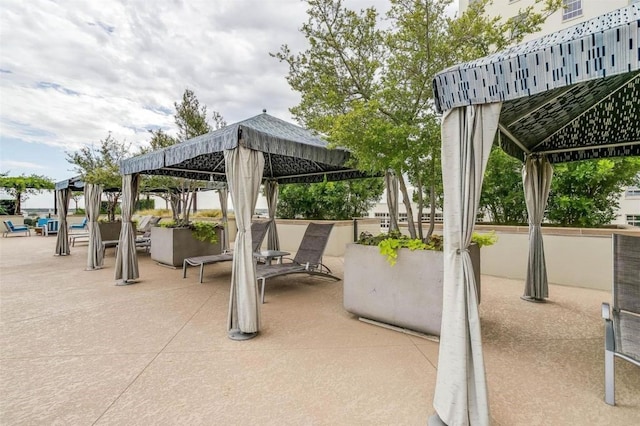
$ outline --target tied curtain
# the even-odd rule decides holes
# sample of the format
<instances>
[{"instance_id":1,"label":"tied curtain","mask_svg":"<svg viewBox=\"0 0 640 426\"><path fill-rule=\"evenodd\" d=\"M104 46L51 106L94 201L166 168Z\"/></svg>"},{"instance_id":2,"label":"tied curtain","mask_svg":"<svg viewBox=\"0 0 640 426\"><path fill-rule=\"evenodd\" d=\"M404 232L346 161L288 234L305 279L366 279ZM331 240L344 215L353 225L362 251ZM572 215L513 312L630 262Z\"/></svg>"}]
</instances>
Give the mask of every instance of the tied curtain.
<instances>
[{"instance_id":1,"label":"tied curtain","mask_svg":"<svg viewBox=\"0 0 640 426\"><path fill-rule=\"evenodd\" d=\"M444 257L443 312L436 386L433 404L440 421L448 425L488 425L490 420L486 382L482 350L480 320L477 303L478 299L474 274L468 248L470 244L481 193L483 176L497 128L502 103L483 105L459 107L444 113L442 125L442 163L444 190Z\"/></svg>"},{"instance_id":2,"label":"tied curtain","mask_svg":"<svg viewBox=\"0 0 640 426\"><path fill-rule=\"evenodd\" d=\"M132 217L135 206L140 181L139 174L130 174L122 176L122 204L121 208L122 224L117 250L115 268L115 278L118 282L117 285L125 285L139 278L138 260L136 250L136 236L132 221Z\"/></svg>"},{"instance_id":3,"label":"tied curtain","mask_svg":"<svg viewBox=\"0 0 640 426\"><path fill-rule=\"evenodd\" d=\"M553 168L545 155L528 155L522 170L522 174L525 198L529 221L529 249L527 271L523 299L540 301L548 297L548 287L547 274L541 225L548 199L553 175Z\"/></svg>"},{"instance_id":4,"label":"tied curtain","mask_svg":"<svg viewBox=\"0 0 640 426\"><path fill-rule=\"evenodd\" d=\"M277 181L273 180L267 180L265 183L265 194L267 199L269 219L271 220L269 227L268 240L268 250L279 250L280 248L275 218L277 207L279 192L279 186Z\"/></svg>"},{"instance_id":5,"label":"tied curtain","mask_svg":"<svg viewBox=\"0 0 640 426\"><path fill-rule=\"evenodd\" d=\"M397 178L392 170L387 170L385 173L385 184L387 191L387 204L389 212L389 231L396 231L399 229L398 224L398 205L399 195L398 182Z\"/></svg>"},{"instance_id":6,"label":"tied curtain","mask_svg":"<svg viewBox=\"0 0 640 426\"><path fill-rule=\"evenodd\" d=\"M55 254L60 256L69 255L70 251L68 237L68 232L67 219L69 203L71 196L71 188L66 188L56 191L56 200L59 207L59 229L57 235Z\"/></svg>"},{"instance_id":7,"label":"tied curtain","mask_svg":"<svg viewBox=\"0 0 640 426\"><path fill-rule=\"evenodd\" d=\"M223 228L221 246L222 252L226 253L230 251L229 231L228 222L228 196L229 192L226 185L222 188L218 189L218 192L222 217L222 224Z\"/></svg>"},{"instance_id":8,"label":"tied curtain","mask_svg":"<svg viewBox=\"0 0 640 426\"><path fill-rule=\"evenodd\" d=\"M260 310L256 277L256 267L253 255L252 245L251 220L257 202L264 166L264 158L263 153L243 147L240 140L236 149L224 151L226 177L235 213L238 232L236 237L233 257L228 324L229 338L236 339L249 338L258 333L260 326Z\"/></svg>"},{"instance_id":9,"label":"tied curtain","mask_svg":"<svg viewBox=\"0 0 640 426\"><path fill-rule=\"evenodd\" d=\"M102 249L102 242L99 227L97 222L100 212L100 204L102 193L102 186L93 184L86 184L84 190L85 206L88 220L89 242L87 254L87 270L91 270L102 269L103 263L104 253Z\"/></svg>"}]
</instances>

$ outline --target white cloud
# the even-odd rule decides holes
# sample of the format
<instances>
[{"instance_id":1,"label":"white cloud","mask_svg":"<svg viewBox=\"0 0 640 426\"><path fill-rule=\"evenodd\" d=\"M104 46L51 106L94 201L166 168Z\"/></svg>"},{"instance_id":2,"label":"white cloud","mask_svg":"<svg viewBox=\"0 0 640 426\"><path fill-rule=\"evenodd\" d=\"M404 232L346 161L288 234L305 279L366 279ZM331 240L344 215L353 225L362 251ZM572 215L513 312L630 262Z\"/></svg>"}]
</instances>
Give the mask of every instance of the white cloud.
<instances>
[{"instance_id":1,"label":"white cloud","mask_svg":"<svg viewBox=\"0 0 640 426\"><path fill-rule=\"evenodd\" d=\"M14 161L10 160L8 161L2 161L2 166L0 170L4 170L12 168L23 168L42 169L46 169L46 167L40 164L30 162Z\"/></svg>"},{"instance_id":2,"label":"white cloud","mask_svg":"<svg viewBox=\"0 0 640 426\"><path fill-rule=\"evenodd\" d=\"M192 89L202 104L221 113L229 123L258 114L265 108L273 115L287 120L291 119L288 109L298 103L299 95L291 91L285 79L288 70L286 65L269 56L269 52L277 52L282 44L288 44L295 51L303 49L306 42L298 30L306 20L306 3L299 0L240 0L196 1L178 0L136 1L114 0L107 2L31 0L5 0L0 18L0 38L2 42L0 93L0 135L35 144L46 144L70 151L103 139L110 131L115 138L139 145L148 141L148 128L174 129L173 114L174 102L180 100L185 88ZM347 5L358 9L374 4L380 9L388 8L387 0L347 0Z\"/></svg>"}]
</instances>

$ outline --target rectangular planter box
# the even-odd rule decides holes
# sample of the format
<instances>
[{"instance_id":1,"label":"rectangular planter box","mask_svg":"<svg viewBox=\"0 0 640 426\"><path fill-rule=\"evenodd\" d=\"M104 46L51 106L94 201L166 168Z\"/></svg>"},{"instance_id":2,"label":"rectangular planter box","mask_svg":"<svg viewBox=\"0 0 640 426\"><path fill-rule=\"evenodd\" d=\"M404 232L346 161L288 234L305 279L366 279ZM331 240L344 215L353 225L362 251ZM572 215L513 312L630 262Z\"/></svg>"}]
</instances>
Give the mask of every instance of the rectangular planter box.
<instances>
[{"instance_id":1,"label":"rectangular planter box","mask_svg":"<svg viewBox=\"0 0 640 426\"><path fill-rule=\"evenodd\" d=\"M218 254L221 254L221 230L217 229L217 243L213 244L200 241L194 238L190 229L182 228L173 228L151 227L151 259L160 263L176 267L182 267L184 259L190 257Z\"/></svg>"},{"instance_id":2,"label":"rectangular planter box","mask_svg":"<svg viewBox=\"0 0 640 426\"><path fill-rule=\"evenodd\" d=\"M367 246L356 244L348 244L344 260L344 306L347 311L361 317L431 335L440 336L442 312L443 253L437 251L400 249L396 265L391 266L380 252L378 246ZM478 246L472 246L471 253L477 284L480 289L480 252Z\"/></svg>"},{"instance_id":3,"label":"rectangular planter box","mask_svg":"<svg viewBox=\"0 0 640 426\"><path fill-rule=\"evenodd\" d=\"M119 222L98 222L98 226L100 231L102 241L110 241L119 240L122 223L118 221Z\"/></svg>"}]
</instances>

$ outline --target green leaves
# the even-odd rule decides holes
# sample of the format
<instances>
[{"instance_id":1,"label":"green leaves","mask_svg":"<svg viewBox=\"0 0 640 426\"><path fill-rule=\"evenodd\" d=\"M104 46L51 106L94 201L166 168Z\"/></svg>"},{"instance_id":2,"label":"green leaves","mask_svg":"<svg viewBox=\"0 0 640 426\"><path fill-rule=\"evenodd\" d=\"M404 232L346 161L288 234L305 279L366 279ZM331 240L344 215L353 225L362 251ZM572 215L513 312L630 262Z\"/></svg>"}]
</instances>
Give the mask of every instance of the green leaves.
<instances>
[{"instance_id":1,"label":"green leaves","mask_svg":"<svg viewBox=\"0 0 640 426\"><path fill-rule=\"evenodd\" d=\"M290 184L282 185L279 196L278 207L278 217L285 218L300 218L322 220L345 220L365 216L368 211L381 196L383 189L382 179L377 178L335 182L323 182L311 184Z\"/></svg>"},{"instance_id":2,"label":"green leaves","mask_svg":"<svg viewBox=\"0 0 640 426\"><path fill-rule=\"evenodd\" d=\"M21 203L28 199L29 195L40 193L45 190L53 190L55 185L52 179L42 175L30 174L32 175L27 176L23 174L19 176L8 176L8 172L0 173L0 188L4 189L10 196L14 197L16 202L15 206L15 210L18 215L21 211Z\"/></svg>"}]
</instances>

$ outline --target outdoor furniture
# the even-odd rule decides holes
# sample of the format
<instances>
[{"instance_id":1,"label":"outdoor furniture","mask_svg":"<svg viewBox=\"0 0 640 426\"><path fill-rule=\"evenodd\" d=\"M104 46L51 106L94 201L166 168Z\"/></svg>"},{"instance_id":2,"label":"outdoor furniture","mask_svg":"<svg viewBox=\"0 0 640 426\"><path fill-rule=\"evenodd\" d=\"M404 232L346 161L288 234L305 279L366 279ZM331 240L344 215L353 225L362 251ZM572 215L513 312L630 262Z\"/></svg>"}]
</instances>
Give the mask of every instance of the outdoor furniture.
<instances>
[{"instance_id":1,"label":"outdoor furniture","mask_svg":"<svg viewBox=\"0 0 640 426\"><path fill-rule=\"evenodd\" d=\"M35 228L37 235L42 235L42 236L46 235L46 227L49 220L49 218L44 217L46 218L40 218L37 220Z\"/></svg>"},{"instance_id":2,"label":"outdoor furniture","mask_svg":"<svg viewBox=\"0 0 640 426\"><path fill-rule=\"evenodd\" d=\"M220 253L222 254L185 258L183 262L183 278L186 278L187 266L200 266L200 283L203 283L203 273L204 265L228 261L233 261L233 252ZM253 246L253 252L255 253L259 251L268 229L271 222L271 220L265 221L257 221L252 223L251 227Z\"/></svg>"},{"instance_id":3,"label":"outdoor furniture","mask_svg":"<svg viewBox=\"0 0 640 426\"><path fill-rule=\"evenodd\" d=\"M89 238L89 234L90 233L87 232L83 233L77 233L69 235L69 245L70 243L73 248L75 245L76 240L86 240L88 243Z\"/></svg>"},{"instance_id":4,"label":"outdoor furniture","mask_svg":"<svg viewBox=\"0 0 640 426\"><path fill-rule=\"evenodd\" d=\"M322 256L326 247L331 231L333 227L333 223L322 224L314 223L310 223L307 228L294 258L291 262L268 265L259 265L257 269L257 281L261 283L261 299L263 304L265 300L265 287L266 279L278 276L303 273L311 275L317 275L327 277L339 281L339 278L331 274L331 270L322 263Z\"/></svg>"},{"instance_id":5,"label":"outdoor furniture","mask_svg":"<svg viewBox=\"0 0 640 426\"><path fill-rule=\"evenodd\" d=\"M59 229L59 221L56 219L48 219L48 220L45 226L43 227L44 231L44 235L47 236L50 234L57 234Z\"/></svg>"},{"instance_id":6,"label":"outdoor furniture","mask_svg":"<svg viewBox=\"0 0 640 426\"><path fill-rule=\"evenodd\" d=\"M291 254L288 252L277 250L263 250L254 252L254 256L258 261L267 265L271 265L273 259L278 259L278 263L282 263L282 258Z\"/></svg>"},{"instance_id":7,"label":"outdoor furniture","mask_svg":"<svg viewBox=\"0 0 640 426\"><path fill-rule=\"evenodd\" d=\"M27 226L21 225L17 226L13 225L12 221L11 220L7 220L3 222L6 229L3 233L3 237L8 237L9 234L20 233L24 232L26 236L30 236L30 230Z\"/></svg>"},{"instance_id":8,"label":"outdoor furniture","mask_svg":"<svg viewBox=\"0 0 640 426\"><path fill-rule=\"evenodd\" d=\"M614 365L616 356L640 367L640 237L613 234L613 307L606 303L602 303L602 315L605 320L605 403L615 406L615 372Z\"/></svg>"},{"instance_id":9,"label":"outdoor furniture","mask_svg":"<svg viewBox=\"0 0 640 426\"><path fill-rule=\"evenodd\" d=\"M88 219L85 217L81 223L77 224L72 224L68 227L71 231L76 230L82 230L87 229L87 223Z\"/></svg>"}]
</instances>

